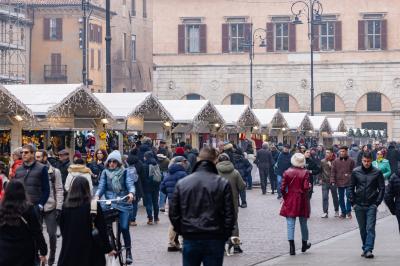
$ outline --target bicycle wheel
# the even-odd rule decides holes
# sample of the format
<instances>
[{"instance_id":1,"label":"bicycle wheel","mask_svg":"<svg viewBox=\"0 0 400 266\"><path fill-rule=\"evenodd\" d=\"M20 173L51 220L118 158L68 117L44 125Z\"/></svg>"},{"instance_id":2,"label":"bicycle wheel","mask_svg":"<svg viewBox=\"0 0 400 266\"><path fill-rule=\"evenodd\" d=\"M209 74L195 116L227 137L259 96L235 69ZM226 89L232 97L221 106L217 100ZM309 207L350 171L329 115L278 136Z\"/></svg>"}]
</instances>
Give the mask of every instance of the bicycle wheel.
<instances>
[{"instance_id":1,"label":"bicycle wheel","mask_svg":"<svg viewBox=\"0 0 400 266\"><path fill-rule=\"evenodd\" d=\"M121 266L125 266L128 265L126 261L126 248L122 246L121 241L121 233L120 229L119 220L117 220L117 238L116 236L117 253L118 259Z\"/></svg>"}]
</instances>

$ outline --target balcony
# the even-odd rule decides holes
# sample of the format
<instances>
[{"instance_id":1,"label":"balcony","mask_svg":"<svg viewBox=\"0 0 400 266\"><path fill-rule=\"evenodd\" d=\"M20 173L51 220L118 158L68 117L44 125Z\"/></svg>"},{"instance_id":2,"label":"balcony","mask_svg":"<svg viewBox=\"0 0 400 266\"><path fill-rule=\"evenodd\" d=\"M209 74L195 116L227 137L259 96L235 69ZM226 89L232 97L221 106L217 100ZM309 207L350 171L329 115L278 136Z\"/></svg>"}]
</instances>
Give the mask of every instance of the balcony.
<instances>
[{"instance_id":1,"label":"balcony","mask_svg":"<svg viewBox=\"0 0 400 266\"><path fill-rule=\"evenodd\" d=\"M47 80L51 80L55 81L56 80L63 81L67 81L67 65L44 65L44 79Z\"/></svg>"}]
</instances>

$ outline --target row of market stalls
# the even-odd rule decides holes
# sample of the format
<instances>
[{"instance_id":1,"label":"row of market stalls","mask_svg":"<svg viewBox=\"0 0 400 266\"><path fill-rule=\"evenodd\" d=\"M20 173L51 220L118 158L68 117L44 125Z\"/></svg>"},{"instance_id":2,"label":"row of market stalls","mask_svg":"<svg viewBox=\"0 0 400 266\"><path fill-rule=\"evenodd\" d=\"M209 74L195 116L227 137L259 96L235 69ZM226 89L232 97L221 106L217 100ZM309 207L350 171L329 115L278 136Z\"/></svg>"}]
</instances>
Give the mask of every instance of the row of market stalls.
<instances>
[{"instance_id":1,"label":"row of market stalls","mask_svg":"<svg viewBox=\"0 0 400 266\"><path fill-rule=\"evenodd\" d=\"M96 147L102 148L128 150L140 135L145 135L157 142L163 139L170 143L187 142L198 148L207 145L217 145L218 141L232 141L239 144L241 140L252 138L259 147L263 141L292 144L333 142L332 136L337 132L345 132L346 128L341 118L330 118L323 116L309 116L305 113L282 113L277 109L252 109L246 105L213 105L209 100L159 100L150 93L92 93L86 88L79 84L36 84L32 85L0 85L0 150L2 154L9 153L12 149L27 143L33 143L39 148L50 149L55 153L62 149L78 150L90 157Z\"/></svg>"}]
</instances>

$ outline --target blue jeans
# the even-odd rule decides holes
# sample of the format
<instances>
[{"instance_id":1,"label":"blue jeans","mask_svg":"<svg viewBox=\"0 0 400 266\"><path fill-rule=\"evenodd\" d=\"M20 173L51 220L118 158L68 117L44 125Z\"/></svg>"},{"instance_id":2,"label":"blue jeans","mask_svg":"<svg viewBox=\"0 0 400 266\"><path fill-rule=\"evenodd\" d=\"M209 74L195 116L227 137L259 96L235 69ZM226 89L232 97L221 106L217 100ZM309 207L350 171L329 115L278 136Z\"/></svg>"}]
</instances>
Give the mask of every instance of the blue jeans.
<instances>
[{"instance_id":1,"label":"blue jeans","mask_svg":"<svg viewBox=\"0 0 400 266\"><path fill-rule=\"evenodd\" d=\"M140 200L136 199L132 202L132 211L130 219L132 221L136 221L137 214L138 210L138 201Z\"/></svg>"},{"instance_id":2,"label":"blue jeans","mask_svg":"<svg viewBox=\"0 0 400 266\"><path fill-rule=\"evenodd\" d=\"M296 218L288 217L286 217L287 225L287 230L288 240L294 240ZM299 217L300 226L301 230L302 240L304 241L308 241L309 237L309 235L307 223L307 218L301 217Z\"/></svg>"},{"instance_id":3,"label":"blue jeans","mask_svg":"<svg viewBox=\"0 0 400 266\"><path fill-rule=\"evenodd\" d=\"M248 175L250 176L247 176L247 187L248 189L252 189L252 175Z\"/></svg>"},{"instance_id":4,"label":"blue jeans","mask_svg":"<svg viewBox=\"0 0 400 266\"><path fill-rule=\"evenodd\" d=\"M281 175L277 175L277 188L278 196L282 197L280 196L282 196L281 191L282 177Z\"/></svg>"},{"instance_id":5,"label":"blue jeans","mask_svg":"<svg viewBox=\"0 0 400 266\"><path fill-rule=\"evenodd\" d=\"M183 255L183 266L200 266L202 262L204 266L223 266L224 251L225 241L223 240L184 240L183 245L183 249L182 253Z\"/></svg>"},{"instance_id":6,"label":"blue jeans","mask_svg":"<svg viewBox=\"0 0 400 266\"><path fill-rule=\"evenodd\" d=\"M377 216L377 205L364 206L360 206L356 205L354 207L357 220L363 245L361 249L365 252L370 251L372 252L374 248L375 236L375 228Z\"/></svg>"},{"instance_id":7,"label":"blue jeans","mask_svg":"<svg viewBox=\"0 0 400 266\"><path fill-rule=\"evenodd\" d=\"M339 204L341 211L342 215L350 214L351 212L351 206L349 198L349 195L350 191L348 187L338 187L339 200ZM344 198L345 197L346 194L346 203Z\"/></svg>"},{"instance_id":8,"label":"blue jeans","mask_svg":"<svg viewBox=\"0 0 400 266\"><path fill-rule=\"evenodd\" d=\"M130 248L131 246L131 240L129 230L129 223L130 213L125 211L120 211L119 214L119 218L120 232L122 233L124 241L125 247Z\"/></svg>"},{"instance_id":9,"label":"blue jeans","mask_svg":"<svg viewBox=\"0 0 400 266\"><path fill-rule=\"evenodd\" d=\"M145 203L146 210L148 219L153 220L158 220L159 210L158 200L159 198L159 191L155 191L151 192L146 192L144 193ZM153 211L154 213L154 218L153 215Z\"/></svg>"},{"instance_id":10,"label":"blue jeans","mask_svg":"<svg viewBox=\"0 0 400 266\"><path fill-rule=\"evenodd\" d=\"M159 208L161 209L165 209L166 199L167 197L165 193L164 195L164 193L160 191L159 194Z\"/></svg>"}]
</instances>

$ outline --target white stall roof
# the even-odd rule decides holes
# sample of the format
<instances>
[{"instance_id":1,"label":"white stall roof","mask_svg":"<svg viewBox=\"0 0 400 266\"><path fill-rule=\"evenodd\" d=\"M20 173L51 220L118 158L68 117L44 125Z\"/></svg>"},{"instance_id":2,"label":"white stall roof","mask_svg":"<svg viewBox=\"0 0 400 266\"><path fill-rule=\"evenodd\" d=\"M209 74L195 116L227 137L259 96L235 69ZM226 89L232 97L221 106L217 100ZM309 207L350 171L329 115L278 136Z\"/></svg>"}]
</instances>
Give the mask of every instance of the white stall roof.
<instances>
[{"instance_id":1,"label":"white stall roof","mask_svg":"<svg viewBox=\"0 0 400 266\"><path fill-rule=\"evenodd\" d=\"M160 100L161 103L172 117L174 122L179 123L185 123L190 124L197 120L202 120L201 117L214 117L216 121L225 122L221 115L213 105L207 100Z\"/></svg>"},{"instance_id":2,"label":"white stall roof","mask_svg":"<svg viewBox=\"0 0 400 266\"><path fill-rule=\"evenodd\" d=\"M215 107L219 113L220 113L224 120L226 125L235 126L239 124L243 124L260 125L260 122L248 105L215 105Z\"/></svg>"},{"instance_id":3,"label":"white stall roof","mask_svg":"<svg viewBox=\"0 0 400 266\"><path fill-rule=\"evenodd\" d=\"M269 126L270 124L273 120L275 116L279 113L279 109L253 109L253 111L257 117L263 127Z\"/></svg>"},{"instance_id":4,"label":"white stall roof","mask_svg":"<svg viewBox=\"0 0 400 266\"><path fill-rule=\"evenodd\" d=\"M326 117L327 116L309 116L309 118L313 126L315 131L332 131L328 121Z\"/></svg>"},{"instance_id":5,"label":"white stall roof","mask_svg":"<svg viewBox=\"0 0 400 266\"><path fill-rule=\"evenodd\" d=\"M30 117L33 117L34 115L31 109L27 107L24 103L8 90L4 87L7 85L0 85L0 101L1 105L0 110L1 113L5 113L8 115L21 115L25 114Z\"/></svg>"},{"instance_id":6,"label":"white stall roof","mask_svg":"<svg viewBox=\"0 0 400 266\"><path fill-rule=\"evenodd\" d=\"M343 132L347 131L346 127L342 118L336 118L328 117L327 119L333 131L342 132Z\"/></svg>"},{"instance_id":7,"label":"white stall roof","mask_svg":"<svg viewBox=\"0 0 400 266\"><path fill-rule=\"evenodd\" d=\"M314 127L313 126L306 113L282 113L284 118L286 121L289 128L289 129L293 130L302 129L310 130Z\"/></svg>"}]
</instances>

